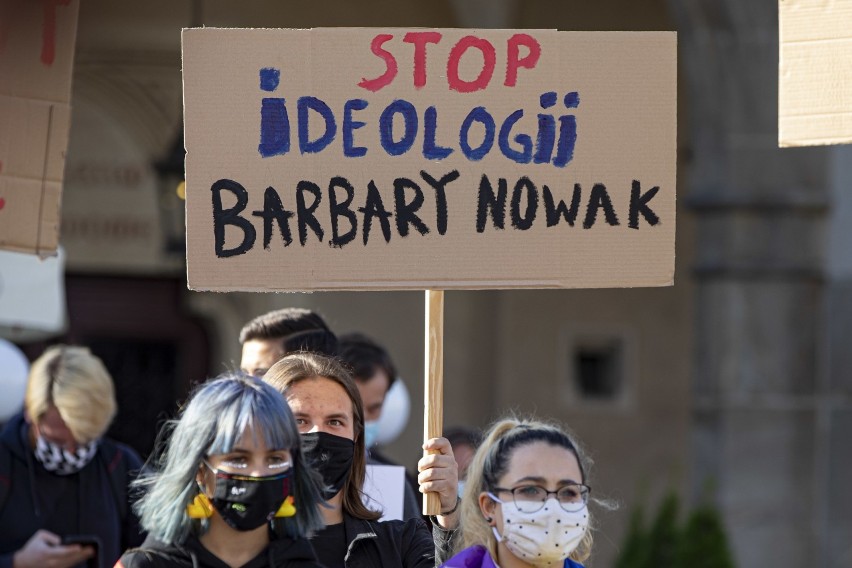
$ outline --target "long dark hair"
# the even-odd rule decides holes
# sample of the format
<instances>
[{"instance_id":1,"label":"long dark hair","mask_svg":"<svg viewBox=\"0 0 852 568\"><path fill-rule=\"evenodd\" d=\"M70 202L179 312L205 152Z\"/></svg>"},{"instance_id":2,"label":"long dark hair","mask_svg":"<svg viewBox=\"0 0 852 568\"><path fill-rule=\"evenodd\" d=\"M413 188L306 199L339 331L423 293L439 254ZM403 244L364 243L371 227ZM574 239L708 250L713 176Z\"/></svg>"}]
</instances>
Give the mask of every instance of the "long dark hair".
<instances>
[{"instance_id":1,"label":"long dark hair","mask_svg":"<svg viewBox=\"0 0 852 568\"><path fill-rule=\"evenodd\" d=\"M365 520L379 520L381 513L368 509L363 503L362 490L366 472L366 452L364 438L364 418L363 405L358 389L348 371L335 359L314 353L297 353L286 356L273 365L264 376L263 380L271 385L286 397L288 389L299 382L320 378L328 378L343 387L350 399L352 404L354 439L355 447L352 468L343 490L342 505L343 511L355 518Z\"/></svg>"}]
</instances>

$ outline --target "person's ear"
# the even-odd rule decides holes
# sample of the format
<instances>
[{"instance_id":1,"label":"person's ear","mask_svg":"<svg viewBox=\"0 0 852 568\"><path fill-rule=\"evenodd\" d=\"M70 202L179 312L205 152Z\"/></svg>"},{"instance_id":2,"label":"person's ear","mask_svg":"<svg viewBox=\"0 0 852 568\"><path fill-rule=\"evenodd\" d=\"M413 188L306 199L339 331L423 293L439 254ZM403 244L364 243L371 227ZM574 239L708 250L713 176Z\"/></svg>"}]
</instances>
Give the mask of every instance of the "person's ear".
<instances>
[{"instance_id":1,"label":"person's ear","mask_svg":"<svg viewBox=\"0 0 852 568\"><path fill-rule=\"evenodd\" d=\"M490 526L493 521L495 508L497 504L486 492L481 492L479 495L479 504L481 512L486 521Z\"/></svg>"},{"instance_id":2,"label":"person's ear","mask_svg":"<svg viewBox=\"0 0 852 568\"><path fill-rule=\"evenodd\" d=\"M200 464L197 470L195 478L197 486L201 487L206 494L207 491L207 485L206 481L205 476L208 470L204 466L204 464Z\"/></svg>"}]
</instances>

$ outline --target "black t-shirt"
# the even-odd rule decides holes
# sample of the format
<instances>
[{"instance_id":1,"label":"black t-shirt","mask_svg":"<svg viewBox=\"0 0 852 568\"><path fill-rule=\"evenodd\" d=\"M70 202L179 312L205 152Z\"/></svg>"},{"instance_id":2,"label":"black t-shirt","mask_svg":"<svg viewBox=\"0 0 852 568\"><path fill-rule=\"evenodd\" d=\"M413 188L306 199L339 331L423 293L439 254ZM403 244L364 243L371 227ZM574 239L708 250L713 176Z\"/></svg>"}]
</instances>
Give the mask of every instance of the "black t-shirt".
<instances>
[{"instance_id":1,"label":"black t-shirt","mask_svg":"<svg viewBox=\"0 0 852 568\"><path fill-rule=\"evenodd\" d=\"M325 568L344 568L344 559L348 549L344 523L329 525L319 531L310 540L319 561Z\"/></svg>"}]
</instances>

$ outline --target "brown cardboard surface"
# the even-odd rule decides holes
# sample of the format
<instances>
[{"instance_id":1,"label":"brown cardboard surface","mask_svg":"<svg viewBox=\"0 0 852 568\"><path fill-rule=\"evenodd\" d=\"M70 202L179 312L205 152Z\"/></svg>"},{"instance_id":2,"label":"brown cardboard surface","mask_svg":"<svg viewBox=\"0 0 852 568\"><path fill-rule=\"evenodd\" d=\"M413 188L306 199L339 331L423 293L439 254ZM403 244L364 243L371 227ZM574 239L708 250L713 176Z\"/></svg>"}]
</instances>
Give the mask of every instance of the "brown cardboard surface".
<instances>
[{"instance_id":1,"label":"brown cardboard surface","mask_svg":"<svg viewBox=\"0 0 852 568\"><path fill-rule=\"evenodd\" d=\"M189 288L204 290L274 290L551 288L662 286L672 284L674 267L676 137L676 34L671 32L560 32L549 30L494 30L324 29L302 30L204 28L183 31L185 138L187 153L187 259ZM331 143L319 152L302 152L298 130L300 97L314 97L324 102L334 116L337 132ZM289 150L268 143L261 154L262 110L265 98L284 99L289 125ZM541 46L536 65L518 69L515 86L506 86L510 38L525 33ZM498 229L490 215L477 227L478 202L484 175L497 195L501 177L506 179L505 221ZM452 52L462 41L481 46L469 48L458 60L458 78L469 83L479 75L491 44L495 61L492 79L484 88L464 93L464 84L450 88ZM417 124L411 148L407 149L404 113L395 114L388 151L381 144L380 116L393 104L415 110ZM410 32L438 32L441 40L426 47L424 86L415 86L414 45L402 40ZM495 123L493 145L485 155L465 154L460 138L466 118L476 116L466 141L474 149L484 141L486 116L475 108L482 106ZM352 131L352 146L368 149L362 157L347 156L344 148L345 106L352 98L366 101L366 109L352 111L351 119L366 124ZM549 227L543 187L555 202L571 206L576 184L580 186L579 207L572 227L563 216ZM506 118L521 110L523 114L505 138L511 150L524 150L516 135L529 134L533 153L515 162L498 145ZM330 181L343 176L353 188L348 213L332 215ZM446 185L446 228L438 212L441 197L421 172L438 179L455 170L459 177ZM390 83L374 92L358 85L382 75L392 53L399 70ZM435 108L435 143L453 152L438 158L426 151L428 107ZM564 131L575 120L576 138L572 158L555 165ZM308 109L308 142L321 137L325 124L318 113ZM539 124L555 123L554 149L548 158L546 142L539 147ZM261 68L278 69L281 79L274 90L261 89ZM421 224L403 222L405 207L416 208L419 193L404 178L421 188L422 200L415 212ZM300 233L299 196L305 211L315 202L314 190L321 195L313 219L302 214L304 245ZM334 220L339 238L352 229L349 212L357 225L353 240L335 243ZM392 36L374 55L370 43L381 33ZM265 248L264 211L270 220L277 214ZM540 96L553 91L555 104L544 111ZM635 183L648 208L630 196ZM336 202L345 202L347 191L336 188ZM571 108L569 93L578 93L579 104ZM245 189L246 204L237 203L239 188ZM377 214L376 194L388 216ZM523 184L515 186L526 175L536 191ZM522 60L530 51L521 45L517 58ZM370 219L370 231L365 245L365 219ZM597 214L584 228L589 210ZM388 219L387 241L381 218Z\"/></svg>"},{"instance_id":2,"label":"brown cardboard surface","mask_svg":"<svg viewBox=\"0 0 852 568\"><path fill-rule=\"evenodd\" d=\"M821 0L779 0L779 147L837 144L852 142L852 0L838 0L829 3Z\"/></svg>"},{"instance_id":3,"label":"brown cardboard surface","mask_svg":"<svg viewBox=\"0 0 852 568\"><path fill-rule=\"evenodd\" d=\"M37 254L43 256L55 254L58 246L59 214L63 173L70 125L70 93L79 0L56 0L40 2L20 0L0 0L0 249Z\"/></svg>"}]
</instances>

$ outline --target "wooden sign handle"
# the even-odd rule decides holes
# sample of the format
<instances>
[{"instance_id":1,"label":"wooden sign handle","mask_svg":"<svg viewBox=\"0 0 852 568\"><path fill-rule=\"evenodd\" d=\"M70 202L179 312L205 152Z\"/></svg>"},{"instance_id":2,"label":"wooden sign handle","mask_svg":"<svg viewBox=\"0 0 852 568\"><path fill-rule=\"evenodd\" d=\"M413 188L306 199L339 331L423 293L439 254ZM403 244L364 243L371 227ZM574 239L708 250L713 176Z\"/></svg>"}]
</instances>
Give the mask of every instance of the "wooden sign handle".
<instances>
[{"instance_id":1,"label":"wooden sign handle","mask_svg":"<svg viewBox=\"0 0 852 568\"><path fill-rule=\"evenodd\" d=\"M444 325L444 290L425 290L425 353L424 366L425 380L424 403L424 434L425 440L442 436L443 428L443 347ZM439 515L441 511L440 499L437 493L424 493L423 498L423 515Z\"/></svg>"}]
</instances>

